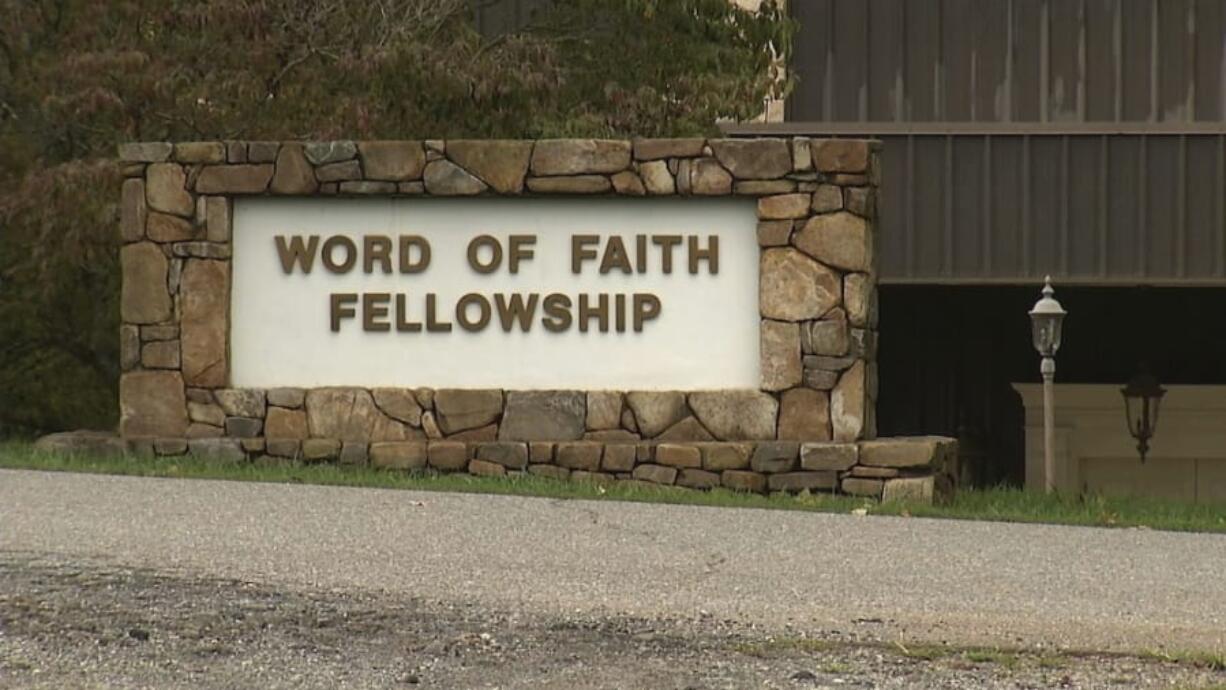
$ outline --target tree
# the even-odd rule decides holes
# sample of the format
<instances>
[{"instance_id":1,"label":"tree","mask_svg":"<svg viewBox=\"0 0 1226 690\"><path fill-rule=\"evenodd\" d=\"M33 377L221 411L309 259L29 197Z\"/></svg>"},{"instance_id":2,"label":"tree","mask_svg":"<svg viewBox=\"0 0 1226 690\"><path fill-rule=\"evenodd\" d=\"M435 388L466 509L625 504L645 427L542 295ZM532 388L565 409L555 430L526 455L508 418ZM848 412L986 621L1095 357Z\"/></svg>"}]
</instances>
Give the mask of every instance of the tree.
<instances>
[{"instance_id":1,"label":"tree","mask_svg":"<svg viewBox=\"0 0 1226 690\"><path fill-rule=\"evenodd\" d=\"M520 31L484 39L474 30L468 0L209 0L202 2L155 0L0 0L0 435L77 427L113 427L118 374L117 227L118 168L111 160L118 142L144 140L628 136L709 134L718 118L745 119L760 112L765 98L785 88L770 68L789 46L793 25L772 1L754 15L720 0L575 0L553 4Z\"/></svg>"}]
</instances>

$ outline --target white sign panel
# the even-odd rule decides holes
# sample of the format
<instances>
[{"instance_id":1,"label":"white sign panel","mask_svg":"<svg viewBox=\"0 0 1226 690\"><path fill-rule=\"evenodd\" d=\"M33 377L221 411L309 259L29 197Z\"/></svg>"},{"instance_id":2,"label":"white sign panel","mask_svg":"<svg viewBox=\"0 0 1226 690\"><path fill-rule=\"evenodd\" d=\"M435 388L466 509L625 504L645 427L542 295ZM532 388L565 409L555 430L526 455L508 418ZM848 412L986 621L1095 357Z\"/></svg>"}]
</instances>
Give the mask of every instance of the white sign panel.
<instances>
[{"instance_id":1,"label":"white sign panel","mask_svg":"<svg viewBox=\"0 0 1226 690\"><path fill-rule=\"evenodd\" d=\"M758 250L754 202L748 199L242 199L234 201L231 327L232 386L239 387L315 387L324 386L618 390L758 389L759 383Z\"/></svg>"}]
</instances>

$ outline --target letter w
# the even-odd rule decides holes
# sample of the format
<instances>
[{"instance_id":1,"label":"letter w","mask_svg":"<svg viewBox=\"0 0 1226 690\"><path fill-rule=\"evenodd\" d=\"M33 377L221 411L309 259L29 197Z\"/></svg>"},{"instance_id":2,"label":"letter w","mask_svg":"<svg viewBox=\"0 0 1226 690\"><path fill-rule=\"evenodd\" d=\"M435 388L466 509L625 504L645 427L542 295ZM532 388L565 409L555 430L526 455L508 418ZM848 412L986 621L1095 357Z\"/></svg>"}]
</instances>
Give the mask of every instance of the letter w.
<instances>
[{"instance_id":1,"label":"letter w","mask_svg":"<svg viewBox=\"0 0 1226 690\"><path fill-rule=\"evenodd\" d=\"M521 331L525 332L529 330L539 297L536 293L529 294L526 306L521 294L514 294L508 299L503 293L495 293L495 300L497 309L503 330L507 332L511 332L514 321L518 320Z\"/></svg>"},{"instance_id":2,"label":"letter w","mask_svg":"<svg viewBox=\"0 0 1226 690\"><path fill-rule=\"evenodd\" d=\"M275 239L277 250L284 273L291 274L294 265L298 264L304 274L310 274L317 252L320 238L316 235L309 236L305 247L301 236L294 235L287 246L284 236L277 235Z\"/></svg>"}]
</instances>

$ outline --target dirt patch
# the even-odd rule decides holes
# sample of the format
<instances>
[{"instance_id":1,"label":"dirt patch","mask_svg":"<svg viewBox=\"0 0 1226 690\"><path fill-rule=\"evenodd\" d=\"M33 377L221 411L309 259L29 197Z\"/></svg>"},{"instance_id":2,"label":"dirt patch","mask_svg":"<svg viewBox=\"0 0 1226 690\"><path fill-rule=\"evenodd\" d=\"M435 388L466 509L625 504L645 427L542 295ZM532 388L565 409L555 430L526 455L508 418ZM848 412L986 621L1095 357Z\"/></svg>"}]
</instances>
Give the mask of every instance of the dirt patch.
<instances>
[{"instance_id":1,"label":"dirt patch","mask_svg":"<svg viewBox=\"0 0 1226 690\"><path fill-rule=\"evenodd\" d=\"M329 688L420 687L443 688L625 688L859 687L868 688L1197 687L1226 682L1226 673L1208 666L1111 655L1053 656L1029 652L918 647L849 638L844 634L814 630L781 637L732 621L547 616L399 597L326 591L291 591L237 581L186 578L138 570L75 565L61 560L0 554L0 686L24 688L96 687L107 688Z\"/></svg>"}]
</instances>

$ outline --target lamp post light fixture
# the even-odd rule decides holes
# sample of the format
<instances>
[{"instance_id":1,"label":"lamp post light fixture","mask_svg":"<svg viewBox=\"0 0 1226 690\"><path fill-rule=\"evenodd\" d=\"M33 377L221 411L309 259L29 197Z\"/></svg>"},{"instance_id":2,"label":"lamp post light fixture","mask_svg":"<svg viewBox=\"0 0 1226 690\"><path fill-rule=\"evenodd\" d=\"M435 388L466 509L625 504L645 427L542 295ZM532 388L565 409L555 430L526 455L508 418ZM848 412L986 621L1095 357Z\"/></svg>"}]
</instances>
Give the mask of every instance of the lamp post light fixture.
<instances>
[{"instance_id":1,"label":"lamp post light fixture","mask_svg":"<svg viewBox=\"0 0 1226 690\"><path fill-rule=\"evenodd\" d=\"M1137 448L1142 463L1144 463L1149 449L1149 441L1156 431L1160 403L1166 391L1161 386L1156 379L1143 364L1139 372L1130 380L1121 391L1126 403L1127 424L1132 437L1138 441Z\"/></svg>"},{"instance_id":2,"label":"lamp post light fixture","mask_svg":"<svg viewBox=\"0 0 1226 690\"><path fill-rule=\"evenodd\" d=\"M1044 421L1044 485L1046 493L1052 493L1055 487L1054 438L1054 384L1055 364L1054 357L1061 344L1062 322L1067 313L1055 298L1050 276L1046 276L1041 298L1035 304L1029 313L1032 324L1033 345L1042 358L1040 370L1043 381Z\"/></svg>"}]
</instances>

